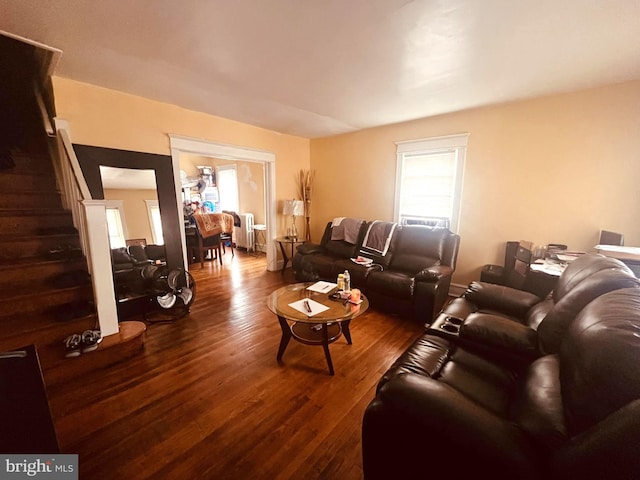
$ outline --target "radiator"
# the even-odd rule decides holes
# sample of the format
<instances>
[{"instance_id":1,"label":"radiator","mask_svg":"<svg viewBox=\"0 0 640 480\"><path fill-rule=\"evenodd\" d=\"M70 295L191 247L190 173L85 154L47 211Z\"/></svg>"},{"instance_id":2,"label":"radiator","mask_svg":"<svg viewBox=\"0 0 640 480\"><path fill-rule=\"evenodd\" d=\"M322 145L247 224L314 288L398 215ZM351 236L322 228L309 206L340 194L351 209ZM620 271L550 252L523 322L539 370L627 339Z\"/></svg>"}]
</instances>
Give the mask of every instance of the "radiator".
<instances>
[{"instance_id":1,"label":"radiator","mask_svg":"<svg viewBox=\"0 0 640 480\"><path fill-rule=\"evenodd\" d=\"M246 249L248 251L254 251L254 238L253 233L254 217L252 213L238 213L241 220L241 227L234 227L234 240L237 247Z\"/></svg>"}]
</instances>

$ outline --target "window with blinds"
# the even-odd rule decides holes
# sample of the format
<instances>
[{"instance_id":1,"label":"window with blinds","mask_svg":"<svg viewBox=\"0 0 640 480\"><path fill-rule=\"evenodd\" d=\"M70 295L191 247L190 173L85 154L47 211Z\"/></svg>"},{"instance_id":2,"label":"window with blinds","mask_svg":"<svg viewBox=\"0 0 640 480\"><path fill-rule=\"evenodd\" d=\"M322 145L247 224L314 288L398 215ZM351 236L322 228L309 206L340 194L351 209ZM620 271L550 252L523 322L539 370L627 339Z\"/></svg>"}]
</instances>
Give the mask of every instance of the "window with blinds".
<instances>
[{"instance_id":1,"label":"window with blinds","mask_svg":"<svg viewBox=\"0 0 640 480\"><path fill-rule=\"evenodd\" d=\"M126 247L125 236L123 230L123 226L119 207L106 207L106 216L110 245L110 249Z\"/></svg>"},{"instance_id":2,"label":"window with blinds","mask_svg":"<svg viewBox=\"0 0 640 480\"><path fill-rule=\"evenodd\" d=\"M217 178L221 211L222 210L238 212L239 210L239 198L237 176L236 166L234 165L217 167Z\"/></svg>"},{"instance_id":3,"label":"window with blinds","mask_svg":"<svg viewBox=\"0 0 640 480\"><path fill-rule=\"evenodd\" d=\"M459 225L459 217L464 159L468 134L463 134L397 143L397 171L395 212L397 221L401 224L421 224L443 226L457 232Z\"/></svg>"}]
</instances>

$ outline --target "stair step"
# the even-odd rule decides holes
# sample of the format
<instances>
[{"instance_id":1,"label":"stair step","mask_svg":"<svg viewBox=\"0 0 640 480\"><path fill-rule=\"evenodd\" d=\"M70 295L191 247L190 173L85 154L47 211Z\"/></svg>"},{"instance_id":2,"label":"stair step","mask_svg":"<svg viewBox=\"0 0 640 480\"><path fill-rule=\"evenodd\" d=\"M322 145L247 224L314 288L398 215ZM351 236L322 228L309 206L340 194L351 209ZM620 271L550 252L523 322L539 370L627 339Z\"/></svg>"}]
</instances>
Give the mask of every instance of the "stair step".
<instances>
[{"instance_id":1,"label":"stair step","mask_svg":"<svg viewBox=\"0 0 640 480\"><path fill-rule=\"evenodd\" d=\"M60 209L42 210L25 210L21 212L17 210L10 210L4 209L0 211L0 231L5 235L10 233L20 235L38 234L44 230L54 228L73 227L73 220L70 213Z\"/></svg>"},{"instance_id":2,"label":"stair step","mask_svg":"<svg viewBox=\"0 0 640 480\"><path fill-rule=\"evenodd\" d=\"M67 259L76 259L83 256L80 247L80 240L78 234L75 234L61 234L57 235L27 236L13 237L5 235L0 235L0 268L16 264L22 265L26 262L36 262Z\"/></svg>"},{"instance_id":3,"label":"stair step","mask_svg":"<svg viewBox=\"0 0 640 480\"><path fill-rule=\"evenodd\" d=\"M52 285L52 281L60 275L68 271L87 270L85 258L81 256L72 259L62 260L40 260L36 258L28 258L8 264L4 264L0 263L0 296L5 288L20 286L30 284L34 285L47 284Z\"/></svg>"},{"instance_id":4,"label":"stair step","mask_svg":"<svg viewBox=\"0 0 640 480\"><path fill-rule=\"evenodd\" d=\"M58 268L54 273L44 272L40 269L32 268L25 269L31 273L30 277L25 275L22 271L4 272L0 281L0 301L14 297L17 292L29 292L34 295L46 295L49 291L86 285L91 282L91 278L86 268L79 266L75 271L68 268ZM64 265L60 261L58 265Z\"/></svg>"},{"instance_id":5,"label":"stair step","mask_svg":"<svg viewBox=\"0 0 640 480\"><path fill-rule=\"evenodd\" d=\"M47 155L37 154L22 151L15 149L11 152L11 156L14 162L14 166L6 173L23 174L39 174L54 175L54 170L52 161Z\"/></svg>"},{"instance_id":6,"label":"stair step","mask_svg":"<svg viewBox=\"0 0 640 480\"><path fill-rule=\"evenodd\" d=\"M47 389L51 391L56 388L64 388L64 383L75 378L95 372L101 369L132 357L142 352L146 331L145 323L138 321L124 321L119 323L119 332L104 338L96 351L84 353L77 357L66 358L63 344L49 344L38 349L44 378Z\"/></svg>"},{"instance_id":7,"label":"stair step","mask_svg":"<svg viewBox=\"0 0 640 480\"><path fill-rule=\"evenodd\" d=\"M91 284L81 286L59 289L53 289L42 292L32 292L23 290L16 295L9 298L0 299L0 323L7 317L18 315L22 316L37 312L41 313L52 312L57 312L61 305L70 304L76 304L80 305L84 302L93 301L93 290Z\"/></svg>"},{"instance_id":8,"label":"stair step","mask_svg":"<svg viewBox=\"0 0 640 480\"><path fill-rule=\"evenodd\" d=\"M4 191L0 197L0 209L16 210L23 209L33 209L35 210L44 206L48 208L57 208L62 209L62 201L59 193L55 192L19 191L21 192L8 192Z\"/></svg>"},{"instance_id":9,"label":"stair step","mask_svg":"<svg viewBox=\"0 0 640 480\"><path fill-rule=\"evenodd\" d=\"M17 173L13 173L13 170L0 171L0 191L7 192L13 192L25 190L37 190L45 192L57 192L57 188L55 176L51 171L44 174L39 174L36 172L29 174Z\"/></svg>"},{"instance_id":10,"label":"stair step","mask_svg":"<svg viewBox=\"0 0 640 480\"><path fill-rule=\"evenodd\" d=\"M24 345L34 344L38 347L51 344L55 344L58 348L62 345L65 338L74 333L80 333L85 330L99 328L96 314L82 315L63 322L48 314L35 313L27 316L17 316L5 319L0 324L0 352L19 348Z\"/></svg>"}]
</instances>

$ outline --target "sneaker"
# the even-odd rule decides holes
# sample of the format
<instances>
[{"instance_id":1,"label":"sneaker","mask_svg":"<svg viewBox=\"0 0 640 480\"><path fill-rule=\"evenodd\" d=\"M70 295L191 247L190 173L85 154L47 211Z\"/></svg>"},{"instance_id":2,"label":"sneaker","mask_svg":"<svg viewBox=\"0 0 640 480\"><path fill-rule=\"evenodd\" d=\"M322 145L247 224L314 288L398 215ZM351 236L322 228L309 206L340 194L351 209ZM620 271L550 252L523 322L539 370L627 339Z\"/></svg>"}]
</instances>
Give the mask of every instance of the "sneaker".
<instances>
[{"instance_id":1,"label":"sneaker","mask_svg":"<svg viewBox=\"0 0 640 480\"><path fill-rule=\"evenodd\" d=\"M82 352L84 353L93 351L97 349L99 344L102 340L101 333L99 330L87 330L83 332L81 340L82 346Z\"/></svg>"},{"instance_id":2,"label":"sneaker","mask_svg":"<svg viewBox=\"0 0 640 480\"><path fill-rule=\"evenodd\" d=\"M78 334L73 334L68 337L64 341L66 353L64 356L68 358L80 356L81 352L82 341L82 337Z\"/></svg>"}]
</instances>

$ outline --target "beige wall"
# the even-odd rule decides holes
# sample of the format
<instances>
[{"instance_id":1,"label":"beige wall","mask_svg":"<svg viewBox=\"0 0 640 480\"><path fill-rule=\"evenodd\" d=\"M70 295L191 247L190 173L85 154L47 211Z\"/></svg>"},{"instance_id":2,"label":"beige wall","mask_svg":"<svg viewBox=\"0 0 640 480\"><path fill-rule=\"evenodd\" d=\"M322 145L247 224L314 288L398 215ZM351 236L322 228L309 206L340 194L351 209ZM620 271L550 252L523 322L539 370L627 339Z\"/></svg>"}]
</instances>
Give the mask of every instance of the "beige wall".
<instances>
[{"instance_id":1,"label":"beige wall","mask_svg":"<svg viewBox=\"0 0 640 480\"><path fill-rule=\"evenodd\" d=\"M470 133L465 167L460 226L461 243L458 266L453 282L463 284L478 278L482 264L503 262L504 241L526 239L538 244L565 243L573 250L592 251L601 228L624 233L626 245L640 245L640 80L608 87L477 109L311 141L311 164L316 173L312 212L313 238L318 240L326 222L335 216L351 216L369 219L393 220L396 156L394 142L460 133Z\"/></svg>"},{"instance_id":2,"label":"beige wall","mask_svg":"<svg viewBox=\"0 0 640 480\"><path fill-rule=\"evenodd\" d=\"M107 189L104 189L105 200L119 200L123 201L123 208L125 217L127 232L127 239L132 239L145 238L148 245L154 243L152 231L147 208L146 200L157 200L157 194L156 190Z\"/></svg>"},{"instance_id":3,"label":"beige wall","mask_svg":"<svg viewBox=\"0 0 640 480\"><path fill-rule=\"evenodd\" d=\"M55 76L53 80L57 116L70 122L71 138L74 143L170 155L170 145L168 133L274 152L276 157L276 201L294 197L297 192L293 174L301 168L309 168L310 156L309 140L301 137L287 135L234 121L185 109L175 106ZM278 214L277 235L286 232L287 219Z\"/></svg>"}]
</instances>

